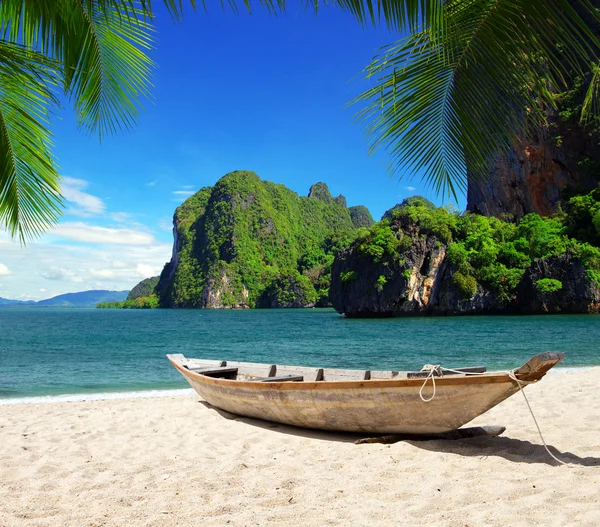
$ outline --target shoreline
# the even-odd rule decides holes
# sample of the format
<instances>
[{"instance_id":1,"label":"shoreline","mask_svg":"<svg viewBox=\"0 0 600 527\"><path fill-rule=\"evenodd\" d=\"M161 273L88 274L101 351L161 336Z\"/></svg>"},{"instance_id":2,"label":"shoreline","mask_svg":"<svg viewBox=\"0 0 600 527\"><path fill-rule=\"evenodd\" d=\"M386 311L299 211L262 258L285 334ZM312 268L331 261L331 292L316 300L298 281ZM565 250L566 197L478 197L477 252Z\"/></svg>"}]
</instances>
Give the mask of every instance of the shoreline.
<instances>
[{"instance_id":1,"label":"shoreline","mask_svg":"<svg viewBox=\"0 0 600 527\"><path fill-rule=\"evenodd\" d=\"M52 395L18 397L12 398L0 398L0 406L22 405L35 404L46 404L72 402L86 402L131 399L149 399L167 397L175 397L194 394L193 389L189 388L174 389L157 389L116 392L73 393Z\"/></svg>"},{"instance_id":2,"label":"shoreline","mask_svg":"<svg viewBox=\"0 0 600 527\"><path fill-rule=\"evenodd\" d=\"M80 393L71 393L51 395L28 396L9 398L0 398L0 406L64 403L132 399L150 399L166 397L178 397L196 394L192 388L168 388L162 389L158 389L106 392ZM546 375L559 375L597 369L600 371L600 365L584 366L575 367L571 366L563 367L558 366L549 371Z\"/></svg>"},{"instance_id":3,"label":"shoreline","mask_svg":"<svg viewBox=\"0 0 600 527\"><path fill-rule=\"evenodd\" d=\"M441 527L497 525L524 527L536 525L596 527L598 523L600 460L600 423L596 417L600 379L597 367L551 374L525 390L551 452L571 466L559 466L545 451L523 398L518 393L471 422L468 426L496 425L507 427L502 436L455 440L403 441L391 444L354 444L362 435L307 430L226 414L207 405L196 396L134 397L52 404L0 405L0 525L15 527L80 527L84 526L109 527L196 527L201 520L214 527L246 527L259 524L286 527L388 527L394 525L435 525Z\"/></svg>"}]
</instances>

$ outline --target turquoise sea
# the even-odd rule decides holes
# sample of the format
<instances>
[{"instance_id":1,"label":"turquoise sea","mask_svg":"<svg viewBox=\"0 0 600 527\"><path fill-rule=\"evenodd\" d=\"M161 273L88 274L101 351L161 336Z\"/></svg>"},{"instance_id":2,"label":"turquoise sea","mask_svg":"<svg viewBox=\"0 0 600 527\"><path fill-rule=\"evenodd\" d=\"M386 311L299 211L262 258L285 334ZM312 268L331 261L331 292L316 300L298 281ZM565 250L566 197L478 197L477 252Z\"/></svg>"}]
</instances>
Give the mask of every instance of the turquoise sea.
<instances>
[{"instance_id":1,"label":"turquoise sea","mask_svg":"<svg viewBox=\"0 0 600 527\"><path fill-rule=\"evenodd\" d=\"M346 319L329 309L216 311L208 310L147 310L47 309L0 308L0 399L46 396L186 388L187 384L165 359L166 353L181 353L191 357L315 366L376 369L418 369L427 362L450 367L473 365L501 368L518 367L535 353L551 350L567 353L562 367L582 367L600 364L600 316L584 315L465 317L429 317L394 319Z\"/></svg>"}]
</instances>

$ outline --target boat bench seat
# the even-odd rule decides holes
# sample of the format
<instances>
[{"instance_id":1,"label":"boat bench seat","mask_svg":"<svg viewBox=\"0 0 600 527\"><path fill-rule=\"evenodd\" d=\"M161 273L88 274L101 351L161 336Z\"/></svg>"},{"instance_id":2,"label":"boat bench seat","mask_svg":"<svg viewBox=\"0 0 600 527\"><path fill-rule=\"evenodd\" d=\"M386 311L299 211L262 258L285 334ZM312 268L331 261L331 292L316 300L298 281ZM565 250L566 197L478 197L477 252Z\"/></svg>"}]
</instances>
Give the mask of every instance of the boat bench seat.
<instances>
[{"instance_id":1,"label":"boat bench seat","mask_svg":"<svg viewBox=\"0 0 600 527\"><path fill-rule=\"evenodd\" d=\"M235 379L237 375L238 371L238 367L224 367L202 368L188 367L186 366L187 369L195 373L211 377L222 378Z\"/></svg>"},{"instance_id":2,"label":"boat bench seat","mask_svg":"<svg viewBox=\"0 0 600 527\"><path fill-rule=\"evenodd\" d=\"M473 373L485 373L487 370L485 366L477 366L475 367L469 367L455 368L454 371L450 371L444 368L440 368L441 372L441 376L454 375L466 374ZM414 372L407 372L407 378L427 378L430 374L429 369L424 371ZM440 376L439 372L434 372L433 376Z\"/></svg>"},{"instance_id":3,"label":"boat bench seat","mask_svg":"<svg viewBox=\"0 0 600 527\"><path fill-rule=\"evenodd\" d=\"M323 371L324 379L322 380L329 381L351 381L370 380L371 376L370 370L354 370L332 369L325 368Z\"/></svg>"},{"instance_id":4,"label":"boat bench seat","mask_svg":"<svg viewBox=\"0 0 600 527\"><path fill-rule=\"evenodd\" d=\"M253 379L252 382L299 382L304 380L304 377L300 375L282 375L284 376L264 377L266 378Z\"/></svg>"}]
</instances>

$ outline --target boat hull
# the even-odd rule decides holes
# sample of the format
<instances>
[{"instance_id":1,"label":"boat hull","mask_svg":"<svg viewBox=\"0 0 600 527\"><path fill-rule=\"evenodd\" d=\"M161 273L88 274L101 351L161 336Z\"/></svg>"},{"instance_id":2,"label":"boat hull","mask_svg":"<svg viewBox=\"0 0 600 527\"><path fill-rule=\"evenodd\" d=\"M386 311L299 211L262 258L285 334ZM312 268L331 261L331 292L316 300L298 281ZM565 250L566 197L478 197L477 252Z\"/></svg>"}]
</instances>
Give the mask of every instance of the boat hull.
<instances>
[{"instance_id":1,"label":"boat hull","mask_svg":"<svg viewBox=\"0 0 600 527\"><path fill-rule=\"evenodd\" d=\"M436 394L430 402L424 402L418 394L424 383L424 379L343 382L262 383L210 378L190 372L178 364L174 364L192 387L204 400L213 406L234 414L300 427L316 429L367 433L430 434L455 430L491 408L519 390L516 382L506 375L454 379L444 378L436 380ZM431 379L421 393L426 399L433 395Z\"/></svg>"}]
</instances>

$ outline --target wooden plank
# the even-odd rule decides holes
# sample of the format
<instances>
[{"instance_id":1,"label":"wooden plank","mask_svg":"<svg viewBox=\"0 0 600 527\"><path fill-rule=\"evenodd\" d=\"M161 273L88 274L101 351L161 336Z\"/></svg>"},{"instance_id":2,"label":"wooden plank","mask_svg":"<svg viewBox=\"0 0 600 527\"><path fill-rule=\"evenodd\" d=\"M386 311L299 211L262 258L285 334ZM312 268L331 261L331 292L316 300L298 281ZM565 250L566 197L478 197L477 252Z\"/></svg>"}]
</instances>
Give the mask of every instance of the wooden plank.
<instances>
[{"instance_id":1,"label":"wooden plank","mask_svg":"<svg viewBox=\"0 0 600 527\"><path fill-rule=\"evenodd\" d=\"M190 368L214 368L227 366L226 362L214 359L200 359L190 358L185 360L182 364Z\"/></svg>"},{"instance_id":2,"label":"wooden plank","mask_svg":"<svg viewBox=\"0 0 600 527\"><path fill-rule=\"evenodd\" d=\"M474 367L470 367L454 368L455 371L450 371L444 368L441 368L441 372L443 376L454 375L459 375L457 372L464 373L485 373L487 370L485 366L478 366ZM407 378L424 378L429 376L429 371L421 371L417 372L407 372ZM437 372L433 374L437 377L441 376Z\"/></svg>"},{"instance_id":3,"label":"wooden plank","mask_svg":"<svg viewBox=\"0 0 600 527\"><path fill-rule=\"evenodd\" d=\"M300 375L281 375L283 376L278 376L255 379L254 378L253 382L291 382L289 381L296 382L303 381L304 377Z\"/></svg>"},{"instance_id":4,"label":"wooden plank","mask_svg":"<svg viewBox=\"0 0 600 527\"><path fill-rule=\"evenodd\" d=\"M305 381L310 382L314 382L323 380L323 368L300 367L298 366L276 365L276 375L299 375L303 376Z\"/></svg>"},{"instance_id":5,"label":"wooden plank","mask_svg":"<svg viewBox=\"0 0 600 527\"><path fill-rule=\"evenodd\" d=\"M235 379L238 372L238 368L232 367L203 368L192 368L186 367L192 372L210 377L218 378L222 378Z\"/></svg>"},{"instance_id":6,"label":"wooden plank","mask_svg":"<svg viewBox=\"0 0 600 527\"><path fill-rule=\"evenodd\" d=\"M323 381L332 381L369 380L371 371L367 370L353 370L331 369L323 369Z\"/></svg>"},{"instance_id":7,"label":"wooden plank","mask_svg":"<svg viewBox=\"0 0 600 527\"><path fill-rule=\"evenodd\" d=\"M531 381L538 380L544 376L549 369L550 369L564 358L564 353L560 352L544 352L533 357L526 363L514 372L518 378L527 381Z\"/></svg>"},{"instance_id":8,"label":"wooden plank","mask_svg":"<svg viewBox=\"0 0 600 527\"><path fill-rule=\"evenodd\" d=\"M180 362L185 359L185 356L183 354L177 353L179 354L166 354L167 358L176 362Z\"/></svg>"},{"instance_id":9,"label":"wooden plank","mask_svg":"<svg viewBox=\"0 0 600 527\"><path fill-rule=\"evenodd\" d=\"M500 435L507 429L502 426L484 426L480 427L475 427L461 428L452 431L434 434L396 434L360 439L355 442L355 444L368 444L375 443L390 444L406 440L417 441L440 440L458 440L484 436L489 437L495 437Z\"/></svg>"},{"instance_id":10,"label":"wooden plank","mask_svg":"<svg viewBox=\"0 0 600 527\"><path fill-rule=\"evenodd\" d=\"M371 374L370 379L373 380L383 380L388 379L388 380L406 377L406 372L402 372L391 370L371 370Z\"/></svg>"},{"instance_id":11,"label":"wooden plank","mask_svg":"<svg viewBox=\"0 0 600 527\"><path fill-rule=\"evenodd\" d=\"M227 367L234 367L238 368L238 375L251 378L255 377L260 378L271 377L275 375L276 370L276 366L267 364L259 363L227 361Z\"/></svg>"}]
</instances>

